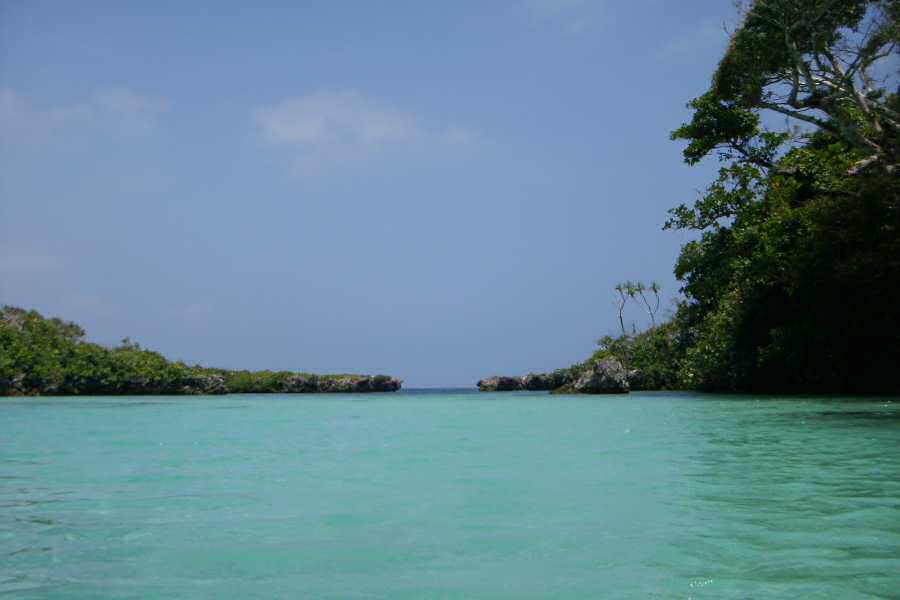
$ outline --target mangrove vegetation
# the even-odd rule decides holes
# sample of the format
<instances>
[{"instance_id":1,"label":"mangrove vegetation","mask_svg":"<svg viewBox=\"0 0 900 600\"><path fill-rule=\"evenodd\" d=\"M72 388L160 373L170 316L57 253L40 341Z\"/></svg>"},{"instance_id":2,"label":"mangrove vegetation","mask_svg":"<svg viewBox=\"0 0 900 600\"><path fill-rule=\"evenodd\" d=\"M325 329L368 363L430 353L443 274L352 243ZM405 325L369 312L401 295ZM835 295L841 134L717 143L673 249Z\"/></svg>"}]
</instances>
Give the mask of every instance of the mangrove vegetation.
<instances>
[{"instance_id":1,"label":"mangrove vegetation","mask_svg":"<svg viewBox=\"0 0 900 600\"><path fill-rule=\"evenodd\" d=\"M160 354L146 349L126 338L117 347L109 348L85 340L85 331L77 324L56 318L46 318L36 311L7 306L0 309L0 395L114 395L145 394L160 395L243 393L313 393L317 392L348 393L397 391L401 387L402 381L386 375L322 375L285 371L253 371L210 368L168 360Z\"/></svg>"}]
</instances>

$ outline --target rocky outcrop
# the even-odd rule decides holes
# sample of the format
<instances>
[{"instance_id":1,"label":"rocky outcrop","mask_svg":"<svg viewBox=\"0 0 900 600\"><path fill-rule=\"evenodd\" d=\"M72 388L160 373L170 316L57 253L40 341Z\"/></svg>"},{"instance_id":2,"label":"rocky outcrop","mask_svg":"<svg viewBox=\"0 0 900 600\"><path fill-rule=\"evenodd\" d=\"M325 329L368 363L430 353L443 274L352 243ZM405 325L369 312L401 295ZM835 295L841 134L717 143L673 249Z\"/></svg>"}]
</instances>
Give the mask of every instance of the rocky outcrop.
<instances>
[{"instance_id":1,"label":"rocky outcrop","mask_svg":"<svg viewBox=\"0 0 900 600\"><path fill-rule=\"evenodd\" d=\"M480 391L515 391L524 389L522 378L517 377L499 376L495 376L484 379L478 381L477 385Z\"/></svg>"},{"instance_id":2,"label":"rocky outcrop","mask_svg":"<svg viewBox=\"0 0 900 600\"><path fill-rule=\"evenodd\" d=\"M369 393L398 391L402 386L402 380L385 375L375 375L373 376L347 376L331 378L319 378L317 391L321 393Z\"/></svg>"},{"instance_id":3,"label":"rocky outcrop","mask_svg":"<svg viewBox=\"0 0 900 600\"><path fill-rule=\"evenodd\" d=\"M228 389L224 377L220 375L199 375L182 378L180 382L181 389L179 393L186 394L210 395L228 393Z\"/></svg>"},{"instance_id":4,"label":"rocky outcrop","mask_svg":"<svg viewBox=\"0 0 900 600\"><path fill-rule=\"evenodd\" d=\"M25 383L26 375L23 373L19 373L10 378L6 378L0 377L0 395L23 395L26 391Z\"/></svg>"},{"instance_id":5,"label":"rocky outcrop","mask_svg":"<svg viewBox=\"0 0 900 600\"><path fill-rule=\"evenodd\" d=\"M235 391L246 393L358 393L395 392L402 388L402 380L385 375L372 375L322 376L299 374L287 376L280 390L268 388L231 390L226 376L215 374L203 374L191 375L169 380L145 377L131 378L114 385L87 379L79 380L77 388L64 388L55 383L28 380L24 373L8 379L0 378L0 396L80 394L95 395L209 395L226 394Z\"/></svg>"},{"instance_id":6,"label":"rocky outcrop","mask_svg":"<svg viewBox=\"0 0 900 600\"><path fill-rule=\"evenodd\" d=\"M193 375L167 381L162 381L149 378L135 378L124 381L118 389L103 390L103 393L110 393L126 395L211 395L229 393L224 377L220 375ZM46 389L41 392L48 395L54 393ZM86 389L93 389L89 381Z\"/></svg>"},{"instance_id":7,"label":"rocky outcrop","mask_svg":"<svg viewBox=\"0 0 900 600\"><path fill-rule=\"evenodd\" d=\"M634 370L629 371L616 358L608 358L598 361L586 369L564 369L548 373L531 373L522 377L496 376L480 380L477 385L480 391L498 392L523 390L532 391L549 391L562 394L576 393L591 394L626 393L631 389L631 380L640 381L640 373Z\"/></svg>"},{"instance_id":8,"label":"rocky outcrop","mask_svg":"<svg viewBox=\"0 0 900 600\"><path fill-rule=\"evenodd\" d=\"M647 377L643 373L643 372L637 369L632 369L627 371L627 374L630 390L634 391L638 391L650 389L654 389L652 386L648 385Z\"/></svg>"},{"instance_id":9,"label":"rocky outcrop","mask_svg":"<svg viewBox=\"0 0 900 600\"><path fill-rule=\"evenodd\" d=\"M386 375L378 375L370 376L368 377L370 392L392 392L399 391L402 386L402 380Z\"/></svg>"},{"instance_id":10,"label":"rocky outcrop","mask_svg":"<svg viewBox=\"0 0 900 600\"><path fill-rule=\"evenodd\" d=\"M531 373L522 377L522 382L524 389L531 391L551 391L559 388L573 381L573 376L567 371L555 371L550 373Z\"/></svg>"},{"instance_id":11,"label":"rocky outcrop","mask_svg":"<svg viewBox=\"0 0 900 600\"><path fill-rule=\"evenodd\" d=\"M573 391L577 393L592 394L607 394L628 393L630 389L628 370L616 358L608 358L597 361L572 384Z\"/></svg>"},{"instance_id":12,"label":"rocky outcrop","mask_svg":"<svg viewBox=\"0 0 900 600\"><path fill-rule=\"evenodd\" d=\"M313 393L317 392L319 387L318 382L318 378L315 376L299 375L291 375L286 378L284 384L284 393Z\"/></svg>"},{"instance_id":13,"label":"rocky outcrop","mask_svg":"<svg viewBox=\"0 0 900 600\"><path fill-rule=\"evenodd\" d=\"M530 373L522 377L502 376L495 376L480 380L477 384L480 391L516 391L520 390L535 391L551 391L574 381L573 377L566 369L549 373Z\"/></svg>"}]
</instances>

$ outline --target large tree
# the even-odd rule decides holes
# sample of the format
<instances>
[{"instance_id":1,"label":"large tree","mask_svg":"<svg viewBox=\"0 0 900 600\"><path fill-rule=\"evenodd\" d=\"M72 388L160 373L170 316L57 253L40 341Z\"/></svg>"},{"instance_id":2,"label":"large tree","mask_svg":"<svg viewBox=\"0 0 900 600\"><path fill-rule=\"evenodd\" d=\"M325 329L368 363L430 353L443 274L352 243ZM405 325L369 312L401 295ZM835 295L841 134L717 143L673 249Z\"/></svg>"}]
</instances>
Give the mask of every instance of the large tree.
<instances>
[{"instance_id":1,"label":"large tree","mask_svg":"<svg viewBox=\"0 0 900 600\"><path fill-rule=\"evenodd\" d=\"M684 247L675 268L687 300L676 317L687 348L684 373L688 383L710 389L819 391L900 389L890 366L900 361L900 168L897 86L899 0L757 0L745 6L741 21L707 91L691 103L693 118L672 135L687 142L684 159L692 165L713 152L724 162L718 177L698 201L674 209L668 227L695 229L702 235Z\"/></svg>"},{"instance_id":2,"label":"large tree","mask_svg":"<svg viewBox=\"0 0 900 600\"><path fill-rule=\"evenodd\" d=\"M900 0L756 0L743 7L743 19L715 73L709 91L691 104L695 111L692 121L675 132L675 137L690 141L685 156L694 163L717 148L728 156L741 159L771 170L775 148L785 142L805 143L816 131L825 130L865 155L850 167L850 174L877 167L893 172L900 161L900 111L892 91L896 91L900 32ZM777 134L760 139L760 115L767 112L785 116L794 127L786 127Z\"/></svg>"}]
</instances>

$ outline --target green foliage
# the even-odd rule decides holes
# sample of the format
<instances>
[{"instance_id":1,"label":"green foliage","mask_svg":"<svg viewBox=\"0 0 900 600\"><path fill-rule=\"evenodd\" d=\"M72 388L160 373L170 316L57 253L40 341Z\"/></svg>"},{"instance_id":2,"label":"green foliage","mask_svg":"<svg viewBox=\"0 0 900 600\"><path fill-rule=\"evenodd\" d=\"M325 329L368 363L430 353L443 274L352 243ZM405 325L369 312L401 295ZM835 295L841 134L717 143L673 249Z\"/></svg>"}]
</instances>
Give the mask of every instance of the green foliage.
<instances>
[{"instance_id":1,"label":"green foliage","mask_svg":"<svg viewBox=\"0 0 900 600\"><path fill-rule=\"evenodd\" d=\"M715 149L730 146L740 146L748 144L759 131L759 117L751 110L740 108L730 101L723 101L710 92L692 101L687 106L695 111L692 121L683 125L671 134L672 139L682 139L690 141L684 152L685 161L689 164L695 164Z\"/></svg>"},{"instance_id":2,"label":"green foliage","mask_svg":"<svg viewBox=\"0 0 900 600\"><path fill-rule=\"evenodd\" d=\"M856 28L864 17L871 0L756 0L751 5L740 28L733 37L730 45L713 78L713 90L718 97L734 101L742 106L752 107L757 105L763 97L766 86L783 71L795 65L795 53L802 56L832 48L844 39L846 31ZM787 36L790 43L784 43Z\"/></svg>"},{"instance_id":3,"label":"green foliage","mask_svg":"<svg viewBox=\"0 0 900 600\"><path fill-rule=\"evenodd\" d=\"M898 391L900 384L891 369L900 361L900 182L897 175L900 100L871 77L880 59L896 58L900 3L895 0L753 0L715 74L710 90L691 103L694 118L673 133L673 138L688 141L683 156L690 165L715 152L723 163L717 178L698 201L672 209L666 228L697 230L699 238L684 245L675 267L685 298L676 315L680 382L699 389L736 391L851 392ZM769 132L760 127L760 111L774 111L804 127Z\"/></svg>"},{"instance_id":4,"label":"green foliage","mask_svg":"<svg viewBox=\"0 0 900 600\"><path fill-rule=\"evenodd\" d=\"M678 312L685 340L692 340L683 364L685 381L701 389L741 391L882 391L899 389L890 367L900 361L900 303L900 190L896 177L886 174L847 177L845 166L855 158L852 148L821 131L809 146L794 148L779 163L779 167L802 168L811 176L807 182L776 174L753 173L752 185L712 186L708 195L691 208L675 208L670 226L702 230L701 238L684 246L674 273L682 282L687 301ZM753 167L731 164L722 171L736 172Z\"/></svg>"},{"instance_id":5,"label":"green foliage","mask_svg":"<svg viewBox=\"0 0 900 600\"><path fill-rule=\"evenodd\" d=\"M294 374L286 371L249 371L245 370L233 371L224 371L219 371L226 379L226 384L229 390L235 393L275 393L284 391L287 378Z\"/></svg>"},{"instance_id":6,"label":"green foliage","mask_svg":"<svg viewBox=\"0 0 900 600\"><path fill-rule=\"evenodd\" d=\"M656 315L659 308L661 286L655 280L648 285L641 281L633 282L629 280L617 284L614 288L619 297L617 306L618 318L623 336L627 335L624 320L624 311L629 299L639 306L642 310L646 310L652 326L656 327ZM651 293L653 301L649 300ZM635 328L633 322L631 327Z\"/></svg>"},{"instance_id":7,"label":"green foliage","mask_svg":"<svg viewBox=\"0 0 900 600\"><path fill-rule=\"evenodd\" d=\"M632 390L662 390L683 388L681 364L685 350L677 323L673 321L658 325L636 335L615 337L606 336L599 341L599 349L582 365L586 366L603 359L613 357L622 362L625 367L636 372L631 379Z\"/></svg>"},{"instance_id":8,"label":"green foliage","mask_svg":"<svg viewBox=\"0 0 900 600\"><path fill-rule=\"evenodd\" d=\"M674 138L688 141L683 157L691 165L718 149L728 160L737 158L770 169L779 146L791 140L805 140L817 131L825 131L855 150L866 154L850 171L857 172L874 166L890 171L900 167L900 115L883 86L882 69L896 70L889 61L897 59L900 30L900 0L752 0L714 75L711 88L689 104L694 117L672 134ZM762 110L787 117L792 124L780 132L763 132L759 124Z\"/></svg>"},{"instance_id":9,"label":"green foliage","mask_svg":"<svg viewBox=\"0 0 900 600\"><path fill-rule=\"evenodd\" d=\"M84 330L75 324L54 318L45 318L36 312L8 306L0 309L0 394L52 395L57 394L163 394L206 393L212 389L237 393L272 393L286 391L288 379L299 377L312 385L304 391L314 391L316 383L322 381L347 380L356 381L362 377L351 375L330 375L320 376L284 371L236 371L189 366L179 362L171 362L158 353L144 349L126 337L118 347L108 348L83 341ZM390 377L381 376L372 379L376 385L382 385Z\"/></svg>"}]
</instances>

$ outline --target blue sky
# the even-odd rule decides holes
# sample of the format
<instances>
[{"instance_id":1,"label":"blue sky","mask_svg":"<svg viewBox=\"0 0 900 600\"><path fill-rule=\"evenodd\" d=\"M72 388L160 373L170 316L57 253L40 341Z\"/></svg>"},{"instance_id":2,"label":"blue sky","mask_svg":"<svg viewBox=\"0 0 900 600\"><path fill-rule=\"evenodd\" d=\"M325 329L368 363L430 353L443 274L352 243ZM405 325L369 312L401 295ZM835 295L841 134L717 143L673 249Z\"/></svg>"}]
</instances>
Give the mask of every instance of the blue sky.
<instances>
[{"instance_id":1,"label":"blue sky","mask_svg":"<svg viewBox=\"0 0 900 600\"><path fill-rule=\"evenodd\" d=\"M685 103L704 91L727 39L722 26L735 18L730 2L712 1L499 0L490 2L0 2L0 301L79 321L95 341L112 344L126 335L170 357L214 366L396 374L410 386L471 385L483 375L549 370L584 359L600 336L618 330L612 286L621 279L659 280L670 302L678 287L671 270L684 234L660 231L668 208L692 199L709 182L714 164L689 169L668 134L688 116ZM628 319L644 323L634 305Z\"/></svg>"}]
</instances>

